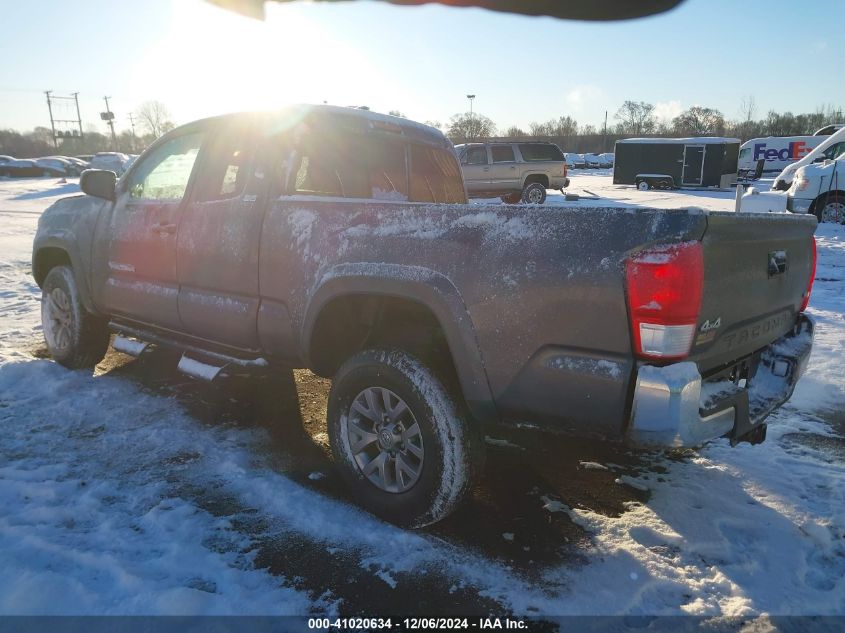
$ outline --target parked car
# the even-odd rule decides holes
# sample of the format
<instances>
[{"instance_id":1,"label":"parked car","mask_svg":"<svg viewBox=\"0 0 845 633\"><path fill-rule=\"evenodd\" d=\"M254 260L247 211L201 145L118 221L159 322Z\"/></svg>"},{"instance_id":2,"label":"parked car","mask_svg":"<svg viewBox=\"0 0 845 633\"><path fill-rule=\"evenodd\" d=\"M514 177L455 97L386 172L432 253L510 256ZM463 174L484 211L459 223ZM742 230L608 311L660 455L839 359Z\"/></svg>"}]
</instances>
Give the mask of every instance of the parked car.
<instances>
[{"instance_id":1,"label":"parked car","mask_svg":"<svg viewBox=\"0 0 845 633\"><path fill-rule=\"evenodd\" d=\"M57 157L36 158L36 163L39 167L53 170L62 176L79 176L83 169L76 164L66 159Z\"/></svg>"},{"instance_id":2,"label":"parked car","mask_svg":"<svg viewBox=\"0 0 845 633\"><path fill-rule=\"evenodd\" d=\"M4 164L11 161L15 160L15 158L11 156L5 155L0 155L0 164Z\"/></svg>"},{"instance_id":3,"label":"parked car","mask_svg":"<svg viewBox=\"0 0 845 633\"><path fill-rule=\"evenodd\" d=\"M41 215L33 246L32 275L42 290L42 324L48 351L57 362L69 368L91 368L104 357L113 331L115 349L137 356L156 345L181 350L180 371L202 379L303 367L332 380L326 423L336 467L360 503L383 518L419 527L448 516L470 489L483 457L485 427L528 420L540 428L628 441L634 446L695 446L715 437L758 443L765 439L766 417L788 399L808 362L814 323L805 313L814 275L814 216L708 213L698 209L629 209L468 204L460 169L450 142L436 128L356 109L317 106L278 113L214 117L179 127L157 140L119 181L111 171L85 170L80 181L84 195L60 199Z\"/></svg>"},{"instance_id":4,"label":"parked car","mask_svg":"<svg viewBox=\"0 0 845 633\"><path fill-rule=\"evenodd\" d=\"M76 157L64 156L61 155L57 156L51 156L46 158L59 158L64 160L78 167L80 172L85 169L89 167L89 162Z\"/></svg>"},{"instance_id":5,"label":"parked car","mask_svg":"<svg viewBox=\"0 0 845 633\"><path fill-rule=\"evenodd\" d=\"M586 167L586 161L583 154L573 153L569 153L565 154L567 164L571 168L582 168Z\"/></svg>"},{"instance_id":6,"label":"parked car","mask_svg":"<svg viewBox=\"0 0 845 633\"><path fill-rule=\"evenodd\" d=\"M117 152L100 152L93 156L89 164L89 169L96 169L107 170L115 172L118 176L124 173L126 164L128 160L127 155Z\"/></svg>"},{"instance_id":7,"label":"parked car","mask_svg":"<svg viewBox=\"0 0 845 633\"><path fill-rule=\"evenodd\" d=\"M784 191L788 190L792 184L793 178L798 169L806 165L827 160L834 160L845 151L845 129L839 129L825 139L810 152L804 155L804 157L788 166L777 176L772 186L772 190Z\"/></svg>"},{"instance_id":8,"label":"parked car","mask_svg":"<svg viewBox=\"0 0 845 633\"><path fill-rule=\"evenodd\" d=\"M591 168L599 168L601 165L601 161L599 157L594 154L588 153L583 155L586 163L586 167Z\"/></svg>"},{"instance_id":9,"label":"parked car","mask_svg":"<svg viewBox=\"0 0 845 633\"><path fill-rule=\"evenodd\" d=\"M845 149L834 159L827 159L819 163L815 162L801 167L797 170L787 194L787 210L797 213L809 213L815 215L819 222L833 222L845 224Z\"/></svg>"},{"instance_id":10,"label":"parked car","mask_svg":"<svg viewBox=\"0 0 845 633\"><path fill-rule=\"evenodd\" d=\"M6 163L0 164L0 176L13 178L53 176L54 177L62 177L67 175L64 168L53 166L46 164L42 165L33 159L14 159Z\"/></svg>"},{"instance_id":11,"label":"parked car","mask_svg":"<svg viewBox=\"0 0 845 633\"><path fill-rule=\"evenodd\" d=\"M86 154L82 155L76 155L75 158L82 161L86 163L90 163L94 155L92 154Z\"/></svg>"},{"instance_id":12,"label":"parked car","mask_svg":"<svg viewBox=\"0 0 845 633\"><path fill-rule=\"evenodd\" d=\"M562 190L569 185L565 158L558 146L547 142L524 142L520 143L472 143L455 146L469 196L476 198L500 197L505 203L516 203L520 202L541 204L545 202L547 189Z\"/></svg>"},{"instance_id":13,"label":"parked car","mask_svg":"<svg viewBox=\"0 0 845 633\"><path fill-rule=\"evenodd\" d=\"M613 167L614 163L614 153L603 153L599 155L600 163L601 168L608 168Z\"/></svg>"}]
</instances>

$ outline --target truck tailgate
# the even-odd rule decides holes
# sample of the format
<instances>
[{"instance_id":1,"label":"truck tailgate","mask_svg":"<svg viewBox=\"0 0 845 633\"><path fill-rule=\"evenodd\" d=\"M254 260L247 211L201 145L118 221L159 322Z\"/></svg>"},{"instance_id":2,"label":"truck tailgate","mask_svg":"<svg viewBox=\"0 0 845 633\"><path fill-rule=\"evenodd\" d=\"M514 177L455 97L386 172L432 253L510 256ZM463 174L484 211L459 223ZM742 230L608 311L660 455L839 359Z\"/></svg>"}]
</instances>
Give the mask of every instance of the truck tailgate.
<instances>
[{"instance_id":1,"label":"truck tailgate","mask_svg":"<svg viewBox=\"0 0 845 633\"><path fill-rule=\"evenodd\" d=\"M786 214L710 213L702 241L704 257L704 285L701 310L690 359L697 362L702 374L725 367L769 344L790 330L793 326L811 275L813 252L812 240L816 225L815 217Z\"/></svg>"}]
</instances>

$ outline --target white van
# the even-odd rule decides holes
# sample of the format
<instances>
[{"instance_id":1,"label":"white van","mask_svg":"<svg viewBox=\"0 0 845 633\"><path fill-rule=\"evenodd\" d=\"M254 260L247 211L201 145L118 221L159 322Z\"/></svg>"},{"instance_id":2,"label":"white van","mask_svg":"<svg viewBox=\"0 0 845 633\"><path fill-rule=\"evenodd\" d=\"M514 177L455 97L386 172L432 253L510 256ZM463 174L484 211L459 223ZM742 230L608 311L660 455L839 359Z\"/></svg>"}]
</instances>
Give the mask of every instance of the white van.
<instances>
[{"instance_id":1,"label":"white van","mask_svg":"<svg viewBox=\"0 0 845 633\"><path fill-rule=\"evenodd\" d=\"M837 159L815 162L798 168L787 194L786 208L793 213L814 213L820 222L835 222L845 224L845 153L841 153Z\"/></svg>"},{"instance_id":2,"label":"white van","mask_svg":"<svg viewBox=\"0 0 845 633\"><path fill-rule=\"evenodd\" d=\"M789 165L801 159L826 140L826 136L811 136L772 137L755 138L743 143L739 152L738 169L755 171L758 159L765 159L764 173L769 172L779 172Z\"/></svg>"},{"instance_id":3,"label":"white van","mask_svg":"<svg viewBox=\"0 0 845 633\"><path fill-rule=\"evenodd\" d=\"M836 159L845 152L845 128L841 128L832 135L817 137L823 140L815 149L796 162L786 167L777 177L772 186L772 190L777 190L784 191L790 188L795 172L801 167L816 162Z\"/></svg>"}]
</instances>

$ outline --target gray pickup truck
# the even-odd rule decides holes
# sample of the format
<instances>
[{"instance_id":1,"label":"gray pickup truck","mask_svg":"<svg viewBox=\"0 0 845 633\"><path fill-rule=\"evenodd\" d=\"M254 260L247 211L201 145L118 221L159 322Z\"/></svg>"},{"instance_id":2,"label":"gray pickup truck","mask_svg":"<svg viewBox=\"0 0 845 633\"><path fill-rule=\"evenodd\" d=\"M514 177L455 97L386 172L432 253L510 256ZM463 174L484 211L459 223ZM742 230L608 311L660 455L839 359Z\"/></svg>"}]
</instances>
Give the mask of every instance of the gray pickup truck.
<instances>
[{"instance_id":1,"label":"gray pickup truck","mask_svg":"<svg viewBox=\"0 0 845 633\"><path fill-rule=\"evenodd\" d=\"M303 367L333 379L328 408L328 430L337 467L359 501L376 514L403 525L420 526L437 521L452 511L469 489L483 457L484 425L527 422L543 429L571 432L648 446L694 446L713 438L758 442L765 438L765 416L788 399L811 354L813 324L804 313L814 277L816 219L811 216L706 213L699 210L468 205L461 171L449 141L437 129L353 108L295 107L275 114L230 115L196 122L169 132L146 151L119 181L109 171L84 171L79 195L58 201L41 215L33 250L32 274L42 290L42 320L47 347L55 360L70 368L88 368L102 360L114 332L114 348L137 356L154 345L181 349L180 370L206 380L239 373L274 371L274 367Z\"/></svg>"}]
</instances>

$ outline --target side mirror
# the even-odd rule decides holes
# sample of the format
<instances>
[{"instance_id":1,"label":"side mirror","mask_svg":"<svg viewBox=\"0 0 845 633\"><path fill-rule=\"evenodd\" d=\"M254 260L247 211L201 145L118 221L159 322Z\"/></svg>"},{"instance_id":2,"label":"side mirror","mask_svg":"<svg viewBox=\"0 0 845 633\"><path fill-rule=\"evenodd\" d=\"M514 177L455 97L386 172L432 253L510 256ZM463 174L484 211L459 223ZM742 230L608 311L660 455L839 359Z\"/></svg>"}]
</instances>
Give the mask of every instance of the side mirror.
<instances>
[{"instance_id":1,"label":"side mirror","mask_svg":"<svg viewBox=\"0 0 845 633\"><path fill-rule=\"evenodd\" d=\"M814 164L823 162L826 160L824 156L819 156L821 157L818 157L812 161Z\"/></svg>"},{"instance_id":2,"label":"side mirror","mask_svg":"<svg viewBox=\"0 0 845 633\"><path fill-rule=\"evenodd\" d=\"M80 188L85 194L104 199L114 201L116 197L116 175L113 171L89 169L82 172L80 179Z\"/></svg>"}]
</instances>

